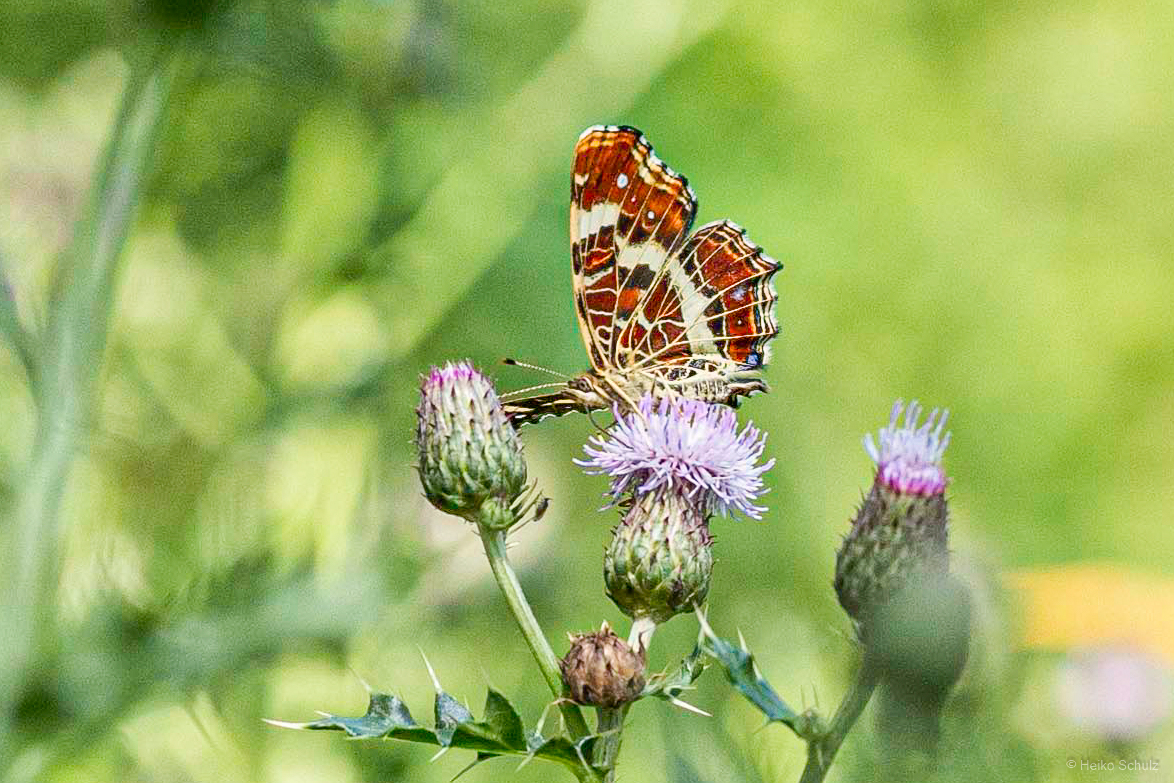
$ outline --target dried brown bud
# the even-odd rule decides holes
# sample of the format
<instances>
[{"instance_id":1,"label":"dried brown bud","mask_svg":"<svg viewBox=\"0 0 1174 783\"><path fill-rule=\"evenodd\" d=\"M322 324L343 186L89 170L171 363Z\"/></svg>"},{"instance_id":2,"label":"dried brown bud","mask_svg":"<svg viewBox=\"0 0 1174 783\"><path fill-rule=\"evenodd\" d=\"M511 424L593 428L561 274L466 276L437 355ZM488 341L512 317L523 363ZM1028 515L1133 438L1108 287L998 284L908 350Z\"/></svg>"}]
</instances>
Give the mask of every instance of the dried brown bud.
<instances>
[{"instance_id":1,"label":"dried brown bud","mask_svg":"<svg viewBox=\"0 0 1174 783\"><path fill-rule=\"evenodd\" d=\"M625 641L617 637L605 621L598 632L571 636L571 648L560 663L564 684L571 699L580 704L606 708L615 708L635 700L643 690L645 683L644 671L645 663L643 651L634 652Z\"/></svg>"}]
</instances>

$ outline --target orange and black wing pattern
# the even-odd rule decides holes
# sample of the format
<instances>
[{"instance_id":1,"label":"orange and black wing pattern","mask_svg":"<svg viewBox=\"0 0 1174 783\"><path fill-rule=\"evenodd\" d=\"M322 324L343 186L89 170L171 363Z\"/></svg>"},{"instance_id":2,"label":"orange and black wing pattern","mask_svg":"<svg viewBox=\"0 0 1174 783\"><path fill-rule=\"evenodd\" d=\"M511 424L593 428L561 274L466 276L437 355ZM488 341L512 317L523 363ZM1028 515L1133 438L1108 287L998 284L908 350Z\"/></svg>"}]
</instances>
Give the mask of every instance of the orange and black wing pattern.
<instances>
[{"instance_id":1,"label":"orange and black wing pattern","mask_svg":"<svg viewBox=\"0 0 1174 783\"><path fill-rule=\"evenodd\" d=\"M638 318L631 320L618 341L635 346L635 366L647 369L684 364L729 373L757 370L769 362L769 342L780 332L774 309L778 298L771 278L783 267L748 238L742 227L725 220L705 225L695 232L665 266L666 272L645 295Z\"/></svg>"},{"instance_id":2,"label":"orange and black wing pattern","mask_svg":"<svg viewBox=\"0 0 1174 783\"><path fill-rule=\"evenodd\" d=\"M663 162L640 131L626 126L593 126L582 133L574 149L571 182L570 227L573 295L578 319L594 375L605 378L639 372L673 381L696 379L718 383L754 377L769 359L769 341L780 332L774 309L778 296L771 277L783 267L746 236L746 231L726 219L708 224L689 235L698 203L687 181ZM582 403L565 391L505 403L507 414L518 425L584 408ZM729 391L728 403L747 392L744 384ZM681 383L676 388L700 395L699 387Z\"/></svg>"},{"instance_id":3,"label":"orange and black wing pattern","mask_svg":"<svg viewBox=\"0 0 1174 783\"><path fill-rule=\"evenodd\" d=\"M663 265L684 243L696 211L696 200L685 178L677 174L656 156L651 145L638 130L625 126L597 126L587 129L576 143L572 165L570 221L573 290L577 315L593 369L603 374L625 363L618 339L651 285L660 277Z\"/></svg>"}]
</instances>

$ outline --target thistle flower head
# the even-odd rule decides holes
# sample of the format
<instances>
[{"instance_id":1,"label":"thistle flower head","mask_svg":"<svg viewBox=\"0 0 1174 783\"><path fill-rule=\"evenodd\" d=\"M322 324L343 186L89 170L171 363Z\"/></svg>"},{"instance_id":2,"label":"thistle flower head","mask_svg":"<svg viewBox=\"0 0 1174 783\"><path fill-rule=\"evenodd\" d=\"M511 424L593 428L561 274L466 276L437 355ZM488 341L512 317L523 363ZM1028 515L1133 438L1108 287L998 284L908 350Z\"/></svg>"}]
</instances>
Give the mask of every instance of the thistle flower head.
<instances>
[{"instance_id":1,"label":"thistle flower head","mask_svg":"<svg viewBox=\"0 0 1174 783\"><path fill-rule=\"evenodd\" d=\"M927 420L918 427L921 409L917 402L913 401L904 412L904 423L899 423L904 405L899 399L894 404L888 426L878 431L879 447L870 432L863 438L864 447L877 465L877 481L899 494L928 496L941 494L946 487L947 478L941 464L942 458L950 439L950 433L942 434L949 412L934 409Z\"/></svg>"},{"instance_id":2,"label":"thistle flower head","mask_svg":"<svg viewBox=\"0 0 1174 783\"><path fill-rule=\"evenodd\" d=\"M879 447L870 434L864 438L864 446L877 464L877 474L872 488L863 501L837 555L834 585L842 607L868 632L876 614L909 583L946 574L949 564L948 533L948 507L944 491L947 480L940 463L950 435L943 433L946 416L935 409L926 422L918 426L921 410L916 401L910 404L900 424L903 406L900 400L893 406L889 425L879 431Z\"/></svg>"},{"instance_id":3,"label":"thistle flower head","mask_svg":"<svg viewBox=\"0 0 1174 783\"><path fill-rule=\"evenodd\" d=\"M623 612L633 618L645 617L662 624L678 613L691 612L696 604L703 603L709 589L713 565L712 542L702 511L691 501L669 486L654 491L637 495L625 512L604 557L604 580L608 595Z\"/></svg>"},{"instance_id":4,"label":"thistle flower head","mask_svg":"<svg viewBox=\"0 0 1174 783\"><path fill-rule=\"evenodd\" d=\"M426 496L439 509L454 514L485 519L506 515L485 513L488 500L498 512L518 497L524 488L527 472L520 441L506 418L492 383L468 362L457 362L434 368L422 378L420 403L417 409L417 441L420 477Z\"/></svg>"},{"instance_id":5,"label":"thistle flower head","mask_svg":"<svg viewBox=\"0 0 1174 783\"><path fill-rule=\"evenodd\" d=\"M775 464L773 459L757 465L764 449L765 435L748 423L739 433L735 412L728 407L680 398L657 399L646 394L639 402L637 410L624 415L616 408L616 423L605 435L592 436L585 448L588 459L574 461L592 475L606 474L611 477L610 497L616 502L625 492L646 493L670 485L710 513L716 511L726 515L736 511L758 520L766 509L753 503L765 490L761 476Z\"/></svg>"}]
</instances>

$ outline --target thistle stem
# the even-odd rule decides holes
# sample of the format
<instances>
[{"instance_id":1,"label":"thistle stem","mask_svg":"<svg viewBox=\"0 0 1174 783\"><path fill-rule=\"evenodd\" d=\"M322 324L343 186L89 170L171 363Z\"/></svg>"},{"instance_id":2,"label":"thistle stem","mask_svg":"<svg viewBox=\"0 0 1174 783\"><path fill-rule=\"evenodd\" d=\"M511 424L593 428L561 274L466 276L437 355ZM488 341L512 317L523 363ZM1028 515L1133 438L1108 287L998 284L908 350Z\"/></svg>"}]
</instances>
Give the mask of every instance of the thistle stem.
<instances>
[{"instance_id":1,"label":"thistle stem","mask_svg":"<svg viewBox=\"0 0 1174 783\"><path fill-rule=\"evenodd\" d=\"M650 618L646 617L639 617L634 619L630 629L628 640L628 645L634 651L648 649L653 635L657 627L657 623Z\"/></svg>"},{"instance_id":2,"label":"thistle stem","mask_svg":"<svg viewBox=\"0 0 1174 783\"><path fill-rule=\"evenodd\" d=\"M574 704L562 699L563 685L558 660L543 633L525 596L516 574L507 557L505 532L481 527L480 534L486 555L497 583L553 695L560 700L559 707L572 738L576 741L590 733L582 714Z\"/></svg>"},{"instance_id":3,"label":"thistle stem","mask_svg":"<svg viewBox=\"0 0 1174 783\"><path fill-rule=\"evenodd\" d=\"M627 706L614 708L597 708L597 733L601 736L596 749L595 766L604 772L604 783L614 783L616 774L615 767L622 738L623 722L627 710Z\"/></svg>"},{"instance_id":4,"label":"thistle stem","mask_svg":"<svg viewBox=\"0 0 1174 783\"><path fill-rule=\"evenodd\" d=\"M866 656L859 669L850 689L840 704L827 731L809 741L807 762L799 783L822 783L840 746L866 706L879 681L879 670Z\"/></svg>"}]
</instances>

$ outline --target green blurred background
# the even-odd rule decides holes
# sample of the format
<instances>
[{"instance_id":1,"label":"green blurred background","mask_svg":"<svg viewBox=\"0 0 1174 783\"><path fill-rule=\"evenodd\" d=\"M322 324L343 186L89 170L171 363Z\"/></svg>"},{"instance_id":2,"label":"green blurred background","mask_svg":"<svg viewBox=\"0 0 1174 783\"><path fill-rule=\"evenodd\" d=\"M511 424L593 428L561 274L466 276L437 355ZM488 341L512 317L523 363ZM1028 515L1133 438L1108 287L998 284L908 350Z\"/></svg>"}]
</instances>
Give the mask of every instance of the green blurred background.
<instances>
[{"instance_id":1,"label":"green blurred background","mask_svg":"<svg viewBox=\"0 0 1174 783\"><path fill-rule=\"evenodd\" d=\"M571 373L586 366L570 301L566 206L571 146L584 126L636 124L699 193L699 223L729 216L787 267L777 280L782 331L767 378L775 390L741 409L768 432L770 511L762 523L718 519L710 619L722 635L743 631L766 676L794 704L834 709L857 655L830 585L834 552L871 473L859 437L882 424L895 397L951 408L952 549L978 609L970 666L947 712L941 780L1086 780L1067 759L1158 758L1163 772L1115 772L1113 779L1165 780L1174 766L1170 671L1174 666L1174 101L1174 18L1167 3L794 2L331 2L25 1L0 1L0 259L8 288L0 362L0 497L12 589L0 633L17 652L5 658L0 774L13 781L448 781L473 758L457 750L429 764L430 748L273 729L260 718L313 719L315 710L362 713L365 681L403 697L422 720L432 711L423 650L447 690L477 707L492 682L534 723L549 697L493 584L472 529L431 510L417 491L411 445L418 374L433 363L469 356L510 390L546 379L498 364L509 355ZM524 431L531 471L553 502L545 518L522 531L512 552L539 619L561 654L566 632L625 622L602 593L600 556L616 514L598 511L603 484L571 466L591 426L576 415ZM646 781L796 781L805 758L802 743L762 718L711 671L690 700L715 714L710 720L644 702L631 711L620 779ZM95 289L82 271L104 246L93 204L118 202L92 190L123 99L153 66L167 72L155 147L147 143L138 211L121 254ZM868 713L833 770L832 780L879 779ZM466 781L570 779L558 767L495 760L466 773ZM658 632L651 664L666 667L690 649L697 625L683 617ZM44 375L75 336L94 343L70 374L41 378L39 398L21 357ZM56 453L68 483L38 479Z\"/></svg>"}]
</instances>

